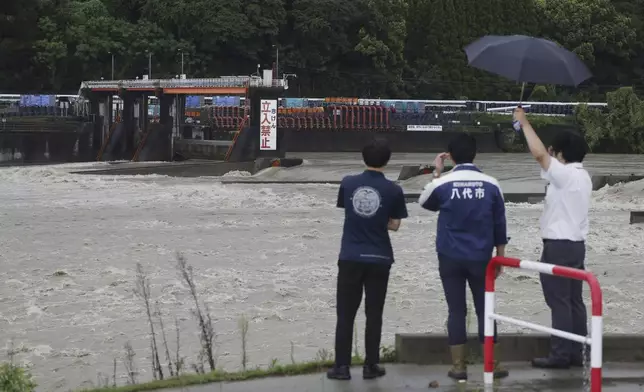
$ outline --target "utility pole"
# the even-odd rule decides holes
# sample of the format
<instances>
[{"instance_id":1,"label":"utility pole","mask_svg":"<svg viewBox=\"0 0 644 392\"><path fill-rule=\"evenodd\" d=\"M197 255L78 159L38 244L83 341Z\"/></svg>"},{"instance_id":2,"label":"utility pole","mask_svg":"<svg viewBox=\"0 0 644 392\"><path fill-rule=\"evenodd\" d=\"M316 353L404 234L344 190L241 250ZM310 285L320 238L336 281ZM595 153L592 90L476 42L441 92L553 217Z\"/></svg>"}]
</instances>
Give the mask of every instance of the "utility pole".
<instances>
[{"instance_id":1,"label":"utility pole","mask_svg":"<svg viewBox=\"0 0 644 392\"><path fill-rule=\"evenodd\" d=\"M152 79L151 66L151 62L152 52L148 51L147 50L148 56L148 79Z\"/></svg>"},{"instance_id":2,"label":"utility pole","mask_svg":"<svg viewBox=\"0 0 644 392\"><path fill-rule=\"evenodd\" d=\"M179 49L179 51L181 55L181 75L185 74L184 73L184 53L182 49Z\"/></svg>"},{"instance_id":3,"label":"utility pole","mask_svg":"<svg viewBox=\"0 0 644 392\"><path fill-rule=\"evenodd\" d=\"M115 58L114 53L110 52L108 52L111 56L111 80L114 80L114 72Z\"/></svg>"},{"instance_id":4,"label":"utility pole","mask_svg":"<svg viewBox=\"0 0 644 392\"><path fill-rule=\"evenodd\" d=\"M276 50L276 78L279 79L279 48L277 45L273 45L273 46Z\"/></svg>"}]
</instances>

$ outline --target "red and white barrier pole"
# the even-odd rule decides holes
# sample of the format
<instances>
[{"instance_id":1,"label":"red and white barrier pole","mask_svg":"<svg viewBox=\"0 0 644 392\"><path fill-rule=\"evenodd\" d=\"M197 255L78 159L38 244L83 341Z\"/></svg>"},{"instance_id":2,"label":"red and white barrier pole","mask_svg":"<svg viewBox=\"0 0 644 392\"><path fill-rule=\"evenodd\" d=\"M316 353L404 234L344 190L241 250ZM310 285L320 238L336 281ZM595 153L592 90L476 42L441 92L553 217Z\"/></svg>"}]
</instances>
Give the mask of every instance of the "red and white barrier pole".
<instances>
[{"instance_id":1,"label":"red and white barrier pole","mask_svg":"<svg viewBox=\"0 0 644 392\"><path fill-rule=\"evenodd\" d=\"M492 385L494 381L494 326L495 320L502 321L547 333L552 335L590 345L591 349L591 392L601 392L602 387L603 313L603 304L601 288L596 277L588 271L549 264L502 257L494 257L490 262L486 272L484 342L484 385ZM496 267L506 267L530 270L541 273L573 279L586 281L590 287L592 306L591 339L586 337L499 315L495 313L495 283Z\"/></svg>"}]
</instances>

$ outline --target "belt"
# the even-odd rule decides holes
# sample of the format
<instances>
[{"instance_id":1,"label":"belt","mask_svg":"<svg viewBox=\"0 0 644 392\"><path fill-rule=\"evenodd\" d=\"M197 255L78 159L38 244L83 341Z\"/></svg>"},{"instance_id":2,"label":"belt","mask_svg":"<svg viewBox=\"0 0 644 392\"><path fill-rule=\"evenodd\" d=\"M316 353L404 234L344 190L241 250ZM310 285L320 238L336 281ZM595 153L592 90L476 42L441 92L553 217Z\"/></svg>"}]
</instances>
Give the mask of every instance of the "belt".
<instances>
[{"instance_id":1,"label":"belt","mask_svg":"<svg viewBox=\"0 0 644 392\"><path fill-rule=\"evenodd\" d=\"M581 243L581 244L585 243L585 240L577 241L565 239L543 239L543 243L558 242L562 242L577 243Z\"/></svg>"}]
</instances>

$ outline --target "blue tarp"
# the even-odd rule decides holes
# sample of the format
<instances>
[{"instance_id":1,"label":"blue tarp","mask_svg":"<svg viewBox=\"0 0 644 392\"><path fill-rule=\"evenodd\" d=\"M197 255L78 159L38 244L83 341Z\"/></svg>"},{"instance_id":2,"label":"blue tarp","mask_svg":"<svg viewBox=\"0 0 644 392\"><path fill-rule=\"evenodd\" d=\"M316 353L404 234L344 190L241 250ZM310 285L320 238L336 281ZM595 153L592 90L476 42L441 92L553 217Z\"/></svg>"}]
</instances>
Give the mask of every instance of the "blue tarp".
<instances>
[{"instance_id":1,"label":"blue tarp","mask_svg":"<svg viewBox=\"0 0 644 392\"><path fill-rule=\"evenodd\" d=\"M240 106L240 97L238 96L216 96L214 97L213 98L213 105L216 106Z\"/></svg>"},{"instance_id":2,"label":"blue tarp","mask_svg":"<svg viewBox=\"0 0 644 392\"><path fill-rule=\"evenodd\" d=\"M20 101L20 105L26 107L51 107L55 106L56 102L56 95L22 95Z\"/></svg>"},{"instance_id":3,"label":"blue tarp","mask_svg":"<svg viewBox=\"0 0 644 392\"><path fill-rule=\"evenodd\" d=\"M186 108L198 108L202 106L200 96L186 96Z\"/></svg>"},{"instance_id":4,"label":"blue tarp","mask_svg":"<svg viewBox=\"0 0 644 392\"><path fill-rule=\"evenodd\" d=\"M301 108L309 105L305 105L305 99L301 98L285 98L284 101L284 107L289 108Z\"/></svg>"}]
</instances>

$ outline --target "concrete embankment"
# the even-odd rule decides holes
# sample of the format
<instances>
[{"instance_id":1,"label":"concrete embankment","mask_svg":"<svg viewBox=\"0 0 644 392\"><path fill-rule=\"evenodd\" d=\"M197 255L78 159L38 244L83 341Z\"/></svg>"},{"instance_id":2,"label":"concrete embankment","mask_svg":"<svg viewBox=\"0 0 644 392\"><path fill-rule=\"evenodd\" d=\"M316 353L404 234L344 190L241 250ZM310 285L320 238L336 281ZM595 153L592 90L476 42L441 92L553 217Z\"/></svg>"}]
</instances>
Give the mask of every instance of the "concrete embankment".
<instances>
[{"instance_id":1,"label":"concrete embankment","mask_svg":"<svg viewBox=\"0 0 644 392\"><path fill-rule=\"evenodd\" d=\"M349 382L327 380L322 368L320 373L290 377L269 378L231 383L216 383L200 386L185 387L166 391L173 392L185 391L196 392L216 391L235 392L260 390L270 392L324 391L329 392L352 391L422 391L433 390L453 392L483 390L483 374L481 344L476 336L471 336L468 345L468 382L456 383L447 376L451 361L447 336L443 334L396 334L396 355L398 363L385 365L388 375L376 381L364 381L360 375L362 368L352 368L353 379ZM547 355L550 348L550 336L538 334L501 334L499 338L498 358L510 374L508 378L496 381L493 387L484 389L488 391L537 392L549 391L568 392L588 390L587 372L580 368L547 371L532 368L529 363L532 358ZM644 368L641 363L644 358L644 335L605 335L603 340L602 373L602 390L611 392L644 391Z\"/></svg>"},{"instance_id":2,"label":"concrete embankment","mask_svg":"<svg viewBox=\"0 0 644 392\"><path fill-rule=\"evenodd\" d=\"M298 158L271 159L265 158L261 158L254 161L244 162L200 161L194 160L179 162L157 162L143 163L125 162L113 163L109 168L88 170L73 172L73 174L116 175L165 175L175 177L219 177L233 171L246 172L253 174L270 167L294 167L302 164L303 160Z\"/></svg>"},{"instance_id":3,"label":"concrete embankment","mask_svg":"<svg viewBox=\"0 0 644 392\"><path fill-rule=\"evenodd\" d=\"M446 376L450 366L446 365L427 366L394 364L386 365L387 375L377 380L362 380L362 368L352 368L352 381L331 381L321 372L316 374L262 379L240 382L210 384L166 390L168 392L247 392L251 391L274 392L365 392L386 391L423 392L430 391L453 392L478 391L502 392L576 392L587 390L581 369L546 371L531 368L527 363L503 363L510 373L510 377L497 381L493 387L484 389L483 380L483 370L481 365L468 366L468 382L457 383ZM644 391L644 371L640 363L618 364L609 363L604 366L602 392L627 392Z\"/></svg>"},{"instance_id":4,"label":"concrete embankment","mask_svg":"<svg viewBox=\"0 0 644 392\"><path fill-rule=\"evenodd\" d=\"M409 153L418 152L424 153L445 151L448 144L459 132L451 132L447 131L439 132L382 131L345 130L341 131L309 129L304 131L292 130L284 130L281 136L280 143L284 144L284 150L290 153L295 152L359 152L370 138L381 138L387 140L393 152L405 152ZM497 136L493 131L488 132L473 132L472 134L476 139L479 152L491 153L503 151Z\"/></svg>"},{"instance_id":5,"label":"concrete embankment","mask_svg":"<svg viewBox=\"0 0 644 392\"><path fill-rule=\"evenodd\" d=\"M397 334L395 343L398 362L406 363L434 365L449 363L450 359L449 345L446 334ZM499 346L499 358L508 361L529 361L533 358L547 355L550 348L550 335L536 334L500 334L498 338ZM603 362L637 362L644 361L644 335L608 334L603 336ZM468 349L473 358L482 359L481 344L476 336L471 336L468 342Z\"/></svg>"},{"instance_id":6,"label":"concrete embankment","mask_svg":"<svg viewBox=\"0 0 644 392\"><path fill-rule=\"evenodd\" d=\"M278 171L283 169L294 168L303 164L303 159L297 158L259 158L254 161L246 162L200 161L191 160L180 162L116 163L107 168L76 172L80 174L124 175L142 175L153 174L180 177L220 177L231 172L244 172L251 173L250 177L223 178L220 182L228 184L338 184L340 179L326 180L321 179L309 180L305 178L291 179L286 176L267 175L264 169L273 168ZM407 202L417 202L423 186L430 181L433 167L425 165L403 165L397 177L399 183L408 191L405 195ZM544 192L530 191L522 192L516 186L506 190L504 196L507 203L541 203L544 198ZM625 183L643 179L644 175L627 174L629 175L592 175L593 190L597 190L607 186L612 186L618 183ZM253 175L263 171L263 175L257 177Z\"/></svg>"}]
</instances>

